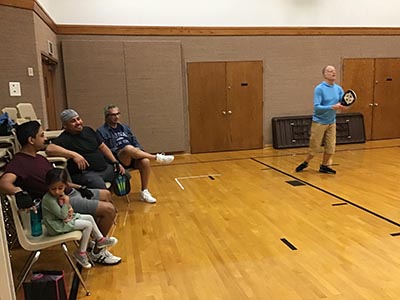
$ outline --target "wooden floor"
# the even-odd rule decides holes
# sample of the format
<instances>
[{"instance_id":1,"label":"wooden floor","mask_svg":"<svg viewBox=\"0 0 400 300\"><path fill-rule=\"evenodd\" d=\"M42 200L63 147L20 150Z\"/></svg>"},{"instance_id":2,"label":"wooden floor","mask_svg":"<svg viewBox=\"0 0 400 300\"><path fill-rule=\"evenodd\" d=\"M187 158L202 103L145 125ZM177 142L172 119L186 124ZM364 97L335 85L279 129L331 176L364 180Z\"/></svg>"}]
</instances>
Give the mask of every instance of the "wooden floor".
<instances>
[{"instance_id":1,"label":"wooden floor","mask_svg":"<svg viewBox=\"0 0 400 300\"><path fill-rule=\"evenodd\" d=\"M111 251L124 259L120 265L109 267L97 266L83 273L92 295L87 298L81 288L77 298L86 300L154 299L173 300L250 299L287 300L306 299L372 299L400 300L400 140L385 140L362 144L342 145L338 147L333 166L337 171L336 176L317 173L321 156L316 157L307 169L299 174L293 170L304 158L307 148L280 150L269 149L192 155L178 155L172 165L152 167L151 192L159 199L155 206L138 201L138 173L133 173L131 203L127 204L124 198L114 198L119 211L118 222L113 233L120 241ZM35 269L63 269L67 272L67 283L72 278L70 268L57 248L43 253ZM22 266L21 250L15 249L12 261L14 271Z\"/></svg>"}]
</instances>

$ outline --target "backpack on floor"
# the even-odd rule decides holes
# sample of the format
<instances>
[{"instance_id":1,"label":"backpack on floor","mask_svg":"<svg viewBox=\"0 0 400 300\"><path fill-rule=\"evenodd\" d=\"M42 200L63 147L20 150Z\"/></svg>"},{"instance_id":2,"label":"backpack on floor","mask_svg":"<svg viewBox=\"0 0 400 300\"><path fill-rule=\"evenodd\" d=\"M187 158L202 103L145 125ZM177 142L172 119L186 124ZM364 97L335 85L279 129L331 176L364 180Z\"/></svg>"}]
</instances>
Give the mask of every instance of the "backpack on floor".
<instances>
[{"instance_id":1,"label":"backpack on floor","mask_svg":"<svg viewBox=\"0 0 400 300\"><path fill-rule=\"evenodd\" d=\"M128 194L129 194L130 190L131 190L130 181L129 177L125 174L121 174L117 173L114 178L113 182L112 183L112 189L114 193L118 196L124 196Z\"/></svg>"}]
</instances>

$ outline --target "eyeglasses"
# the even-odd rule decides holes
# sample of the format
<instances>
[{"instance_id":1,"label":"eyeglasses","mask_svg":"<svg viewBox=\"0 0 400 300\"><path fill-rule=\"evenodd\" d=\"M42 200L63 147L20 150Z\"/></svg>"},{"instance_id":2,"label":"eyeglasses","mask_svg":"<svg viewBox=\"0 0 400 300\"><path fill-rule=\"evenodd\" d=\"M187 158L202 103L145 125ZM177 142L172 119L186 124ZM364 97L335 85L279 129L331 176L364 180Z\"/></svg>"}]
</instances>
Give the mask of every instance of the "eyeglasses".
<instances>
[{"instance_id":1,"label":"eyeglasses","mask_svg":"<svg viewBox=\"0 0 400 300\"><path fill-rule=\"evenodd\" d=\"M115 117L120 115L121 114L119 111L118 113L114 113L110 114L112 113L108 114L107 115L107 116L111 116Z\"/></svg>"}]
</instances>

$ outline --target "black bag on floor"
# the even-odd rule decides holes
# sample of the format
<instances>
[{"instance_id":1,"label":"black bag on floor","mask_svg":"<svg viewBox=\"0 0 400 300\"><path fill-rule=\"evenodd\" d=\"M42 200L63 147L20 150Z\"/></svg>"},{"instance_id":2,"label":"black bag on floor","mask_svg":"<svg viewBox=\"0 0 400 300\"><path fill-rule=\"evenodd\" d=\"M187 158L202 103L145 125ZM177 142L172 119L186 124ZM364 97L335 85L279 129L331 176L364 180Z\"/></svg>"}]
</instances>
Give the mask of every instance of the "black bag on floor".
<instances>
[{"instance_id":1,"label":"black bag on floor","mask_svg":"<svg viewBox=\"0 0 400 300\"><path fill-rule=\"evenodd\" d=\"M23 283L25 298L25 300L66 300L67 298L64 279L64 271L34 271L31 281Z\"/></svg>"},{"instance_id":2,"label":"black bag on floor","mask_svg":"<svg viewBox=\"0 0 400 300\"><path fill-rule=\"evenodd\" d=\"M126 174L122 174L116 173L116 174L112 183L112 188L114 192L117 196L123 196L128 195L131 189L130 183L130 179Z\"/></svg>"}]
</instances>

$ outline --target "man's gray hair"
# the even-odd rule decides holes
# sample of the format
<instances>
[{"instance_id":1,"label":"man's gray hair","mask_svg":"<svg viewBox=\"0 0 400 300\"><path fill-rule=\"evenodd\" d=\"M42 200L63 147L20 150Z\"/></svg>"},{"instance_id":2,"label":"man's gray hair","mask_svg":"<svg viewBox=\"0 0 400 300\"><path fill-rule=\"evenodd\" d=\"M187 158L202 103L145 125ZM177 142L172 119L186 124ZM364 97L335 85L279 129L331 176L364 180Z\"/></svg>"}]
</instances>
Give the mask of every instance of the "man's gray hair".
<instances>
[{"instance_id":1,"label":"man's gray hair","mask_svg":"<svg viewBox=\"0 0 400 300\"><path fill-rule=\"evenodd\" d=\"M118 108L117 106L113 104L108 104L110 105L106 105L104 108L104 115L106 118L109 110L114 108Z\"/></svg>"}]
</instances>

